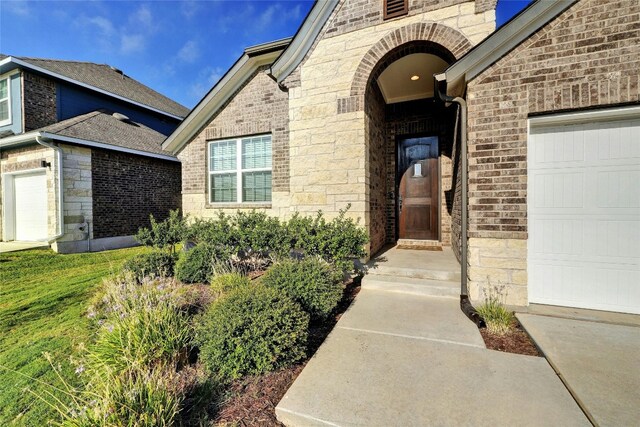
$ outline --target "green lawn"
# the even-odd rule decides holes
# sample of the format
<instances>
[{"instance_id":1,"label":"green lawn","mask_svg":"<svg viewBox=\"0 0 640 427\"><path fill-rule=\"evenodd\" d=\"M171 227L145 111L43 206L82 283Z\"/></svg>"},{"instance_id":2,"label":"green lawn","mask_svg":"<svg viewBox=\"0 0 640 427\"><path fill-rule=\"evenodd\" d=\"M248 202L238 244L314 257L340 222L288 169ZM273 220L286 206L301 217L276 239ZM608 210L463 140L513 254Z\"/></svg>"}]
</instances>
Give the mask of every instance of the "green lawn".
<instances>
[{"instance_id":1,"label":"green lawn","mask_svg":"<svg viewBox=\"0 0 640 427\"><path fill-rule=\"evenodd\" d=\"M30 389L39 394L52 389L42 383L60 385L55 374L43 356L43 352L50 352L56 364L60 364L63 375L71 381L76 377L68 361L73 348L79 343L87 340L90 334L88 320L84 315L88 301L103 278L118 270L127 259L147 249L141 248L131 248L90 254L59 255L49 250L35 250L0 254L0 425L16 425L37 426L46 425L46 421L55 416L53 410L25 390Z\"/></svg>"}]
</instances>

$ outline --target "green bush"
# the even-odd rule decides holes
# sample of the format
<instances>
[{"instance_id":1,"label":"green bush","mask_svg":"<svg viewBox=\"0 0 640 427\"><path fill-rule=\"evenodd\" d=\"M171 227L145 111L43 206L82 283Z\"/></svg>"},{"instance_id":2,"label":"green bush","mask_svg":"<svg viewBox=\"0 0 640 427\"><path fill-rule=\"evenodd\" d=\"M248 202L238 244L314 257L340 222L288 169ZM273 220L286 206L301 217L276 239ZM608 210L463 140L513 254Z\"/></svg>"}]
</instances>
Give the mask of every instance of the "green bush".
<instances>
[{"instance_id":1,"label":"green bush","mask_svg":"<svg viewBox=\"0 0 640 427\"><path fill-rule=\"evenodd\" d=\"M177 262L175 268L175 275L177 279L185 283L207 283L214 272L214 267L217 261L228 256L225 250L214 244L206 242L197 245L193 248L182 255Z\"/></svg>"},{"instance_id":2,"label":"green bush","mask_svg":"<svg viewBox=\"0 0 640 427\"><path fill-rule=\"evenodd\" d=\"M314 319L326 319L337 305L343 294L343 289L340 283L341 274L332 269L330 265L318 258L306 258L300 261L294 260L285 260L270 267L261 279L261 283L265 286L284 293L299 304Z\"/></svg>"},{"instance_id":3,"label":"green bush","mask_svg":"<svg viewBox=\"0 0 640 427\"><path fill-rule=\"evenodd\" d=\"M197 329L196 340L200 349L200 359L208 370L224 379L235 379L248 374L258 374L278 369L299 361L305 357L309 317L298 305L287 297L274 290L260 286L252 286L239 289L218 300L201 316Z\"/></svg>"},{"instance_id":4,"label":"green bush","mask_svg":"<svg viewBox=\"0 0 640 427\"><path fill-rule=\"evenodd\" d=\"M169 212L169 216L164 220L160 222L156 221L153 215L150 215L150 228L140 228L136 236L137 241L144 245L153 247L158 249L167 250L174 254L176 245L186 239L188 228L185 218L180 215L179 208Z\"/></svg>"},{"instance_id":5,"label":"green bush","mask_svg":"<svg viewBox=\"0 0 640 427\"><path fill-rule=\"evenodd\" d=\"M142 282L145 277L155 278L162 277L169 277L173 276L176 259L175 255L160 251L155 251L137 255L126 262L123 267L123 271L131 273L138 282Z\"/></svg>"},{"instance_id":6,"label":"green bush","mask_svg":"<svg viewBox=\"0 0 640 427\"><path fill-rule=\"evenodd\" d=\"M212 245L228 256L234 255L241 263L260 268L269 263L272 258L281 258L289 256L291 250L298 250L309 256L318 256L331 263L340 271L349 272L354 270L353 259L365 257L364 245L369 241L366 231L354 220L346 216L349 206L328 222L320 211L315 217L306 217L295 214L289 221L281 221L262 212L239 212L233 216L220 212L217 218L212 220L197 220L189 227L187 235L193 240Z\"/></svg>"},{"instance_id":7,"label":"green bush","mask_svg":"<svg viewBox=\"0 0 640 427\"><path fill-rule=\"evenodd\" d=\"M210 283L211 289L214 294L220 296L227 294L235 290L251 286L251 281L249 278L238 273L227 273L215 275L211 278Z\"/></svg>"}]
</instances>

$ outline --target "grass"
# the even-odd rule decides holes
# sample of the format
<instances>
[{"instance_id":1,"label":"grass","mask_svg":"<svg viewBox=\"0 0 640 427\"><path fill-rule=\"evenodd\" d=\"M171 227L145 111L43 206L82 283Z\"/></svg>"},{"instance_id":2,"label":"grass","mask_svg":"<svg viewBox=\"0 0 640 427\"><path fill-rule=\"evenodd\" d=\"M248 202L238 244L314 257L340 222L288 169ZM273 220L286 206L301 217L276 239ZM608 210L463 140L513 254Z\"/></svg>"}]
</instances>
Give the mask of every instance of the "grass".
<instances>
[{"instance_id":1,"label":"grass","mask_svg":"<svg viewBox=\"0 0 640 427\"><path fill-rule=\"evenodd\" d=\"M90 333L88 320L84 314L93 292L105 277L119 270L123 263L134 255L145 252L146 248L131 248L98 253L65 255L57 254L49 250L35 250L0 254L0 425L25 426L46 425L47 420L55 417L54 411L26 389L40 395L56 391L45 384L59 385L56 375L43 355L44 351L50 353L64 378L74 385L75 381L74 369L68 362L74 346L89 339Z\"/></svg>"},{"instance_id":2,"label":"grass","mask_svg":"<svg viewBox=\"0 0 640 427\"><path fill-rule=\"evenodd\" d=\"M483 304L477 307L477 311L485 321L489 332L496 335L504 335L508 333L512 330L515 319L512 311L508 310L497 298L488 298Z\"/></svg>"}]
</instances>

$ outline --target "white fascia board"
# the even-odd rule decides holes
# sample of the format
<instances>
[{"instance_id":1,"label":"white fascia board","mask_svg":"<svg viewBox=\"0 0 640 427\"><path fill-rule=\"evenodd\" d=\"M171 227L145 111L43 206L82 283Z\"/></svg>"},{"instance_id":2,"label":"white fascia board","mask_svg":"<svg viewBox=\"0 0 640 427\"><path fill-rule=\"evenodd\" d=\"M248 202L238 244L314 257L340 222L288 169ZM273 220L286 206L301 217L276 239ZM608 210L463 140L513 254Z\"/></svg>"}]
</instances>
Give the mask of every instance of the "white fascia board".
<instances>
[{"instance_id":1,"label":"white fascia board","mask_svg":"<svg viewBox=\"0 0 640 427\"><path fill-rule=\"evenodd\" d=\"M60 80L68 82L97 92L126 102L169 117L179 120L183 120L183 118L147 105L130 99L82 82L70 78L24 61L13 57L8 57L1 61L0 62L0 66L4 65L10 62L24 68L44 74Z\"/></svg>"},{"instance_id":2,"label":"white fascia board","mask_svg":"<svg viewBox=\"0 0 640 427\"><path fill-rule=\"evenodd\" d=\"M569 125L581 123L588 123L602 121L607 121L631 119L640 118L640 106L631 106L627 107L607 108L604 109L589 110L561 113L537 116L533 116L529 118L529 124L531 128L547 126L556 126Z\"/></svg>"},{"instance_id":3,"label":"white fascia board","mask_svg":"<svg viewBox=\"0 0 640 427\"><path fill-rule=\"evenodd\" d=\"M160 159L170 161L179 162L179 159L173 156L122 147L114 145L72 137L65 136L47 132L39 131L36 131L4 138L0 139L0 149L4 149L20 145L31 142L37 143L36 136L49 141L65 142L84 146L104 149Z\"/></svg>"},{"instance_id":4,"label":"white fascia board","mask_svg":"<svg viewBox=\"0 0 640 427\"><path fill-rule=\"evenodd\" d=\"M12 136L5 137L0 139L0 149L30 142L36 142L36 136L42 136L40 132L33 132L25 133Z\"/></svg>"},{"instance_id":5,"label":"white fascia board","mask_svg":"<svg viewBox=\"0 0 640 427\"><path fill-rule=\"evenodd\" d=\"M93 141L45 132L39 132L42 138L63 142L86 146L96 148L100 148L115 151L155 158L176 162L180 162L176 157L134 149Z\"/></svg>"},{"instance_id":6,"label":"white fascia board","mask_svg":"<svg viewBox=\"0 0 640 427\"><path fill-rule=\"evenodd\" d=\"M471 81L482 72L508 53L547 23L579 0L537 0L522 13L490 35L461 59L449 67L445 72L448 88L457 87L465 87L467 82Z\"/></svg>"},{"instance_id":7,"label":"white fascia board","mask_svg":"<svg viewBox=\"0 0 640 427\"><path fill-rule=\"evenodd\" d=\"M339 1L337 0L319 0L314 5L297 33L289 45L271 67L271 74L279 84L298 66L312 46Z\"/></svg>"},{"instance_id":8,"label":"white fascia board","mask_svg":"<svg viewBox=\"0 0 640 427\"><path fill-rule=\"evenodd\" d=\"M207 121L211 119L212 115L238 90L258 67L269 64L279 55L281 51L275 51L262 55L250 56L246 54L242 56L191 112L187 117L169 137L165 141L162 146L163 150L177 154L187 142L189 142Z\"/></svg>"}]
</instances>

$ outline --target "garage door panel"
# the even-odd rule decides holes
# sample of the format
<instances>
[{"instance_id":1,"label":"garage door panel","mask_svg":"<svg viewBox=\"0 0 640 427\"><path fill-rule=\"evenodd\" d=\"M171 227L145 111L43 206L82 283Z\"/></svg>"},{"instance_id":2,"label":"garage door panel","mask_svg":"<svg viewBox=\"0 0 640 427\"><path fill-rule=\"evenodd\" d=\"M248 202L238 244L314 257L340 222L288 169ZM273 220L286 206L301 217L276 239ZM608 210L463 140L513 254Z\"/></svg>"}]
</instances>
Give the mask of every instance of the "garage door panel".
<instances>
[{"instance_id":1,"label":"garage door panel","mask_svg":"<svg viewBox=\"0 0 640 427\"><path fill-rule=\"evenodd\" d=\"M15 239L21 241L30 241L43 240L47 238L48 231L47 204L47 188L46 175L42 173L33 174L17 175L13 177L14 191L13 190L14 197Z\"/></svg>"},{"instance_id":2,"label":"garage door panel","mask_svg":"<svg viewBox=\"0 0 640 427\"><path fill-rule=\"evenodd\" d=\"M640 119L630 120L547 127L533 129L529 138L528 179L528 212L529 234L528 257L530 302L628 312L640 313Z\"/></svg>"},{"instance_id":3,"label":"garage door panel","mask_svg":"<svg viewBox=\"0 0 640 427\"><path fill-rule=\"evenodd\" d=\"M538 284L536 292L535 303L569 306L614 311L620 311L640 314L640 288L637 283L637 278L640 271L632 265L622 265L584 269L584 263L548 260L529 263L530 279Z\"/></svg>"}]
</instances>

